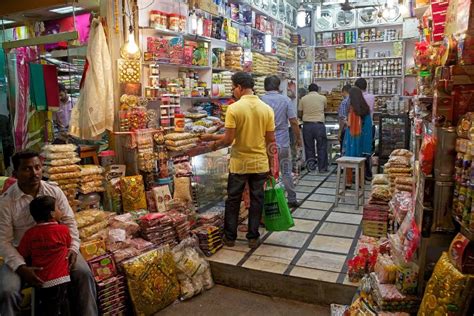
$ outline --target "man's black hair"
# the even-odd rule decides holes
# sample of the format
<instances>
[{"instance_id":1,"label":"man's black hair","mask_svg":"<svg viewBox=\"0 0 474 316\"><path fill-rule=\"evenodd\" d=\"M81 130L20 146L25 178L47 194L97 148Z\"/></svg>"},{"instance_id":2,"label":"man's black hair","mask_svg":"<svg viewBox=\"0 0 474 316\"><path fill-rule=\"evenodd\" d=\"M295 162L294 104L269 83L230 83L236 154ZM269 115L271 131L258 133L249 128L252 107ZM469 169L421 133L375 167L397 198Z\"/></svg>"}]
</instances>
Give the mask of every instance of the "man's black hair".
<instances>
[{"instance_id":1,"label":"man's black hair","mask_svg":"<svg viewBox=\"0 0 474 316\"><path fill-rule=\"evenodd\" d=\"M266 77L264 81L264 87L265 91L279 91L280 84L281 82L279 77L275 75L271 75L271 76Z\"/></svg>"},{"instance_id":2,"label":"man's black hair","mask_svg":"<svg viewBox=\"0 0 474 316\"><path fill-rule=\"evenodd\" d=\"M49 196L41 196L32 200L30 204L30 213L33 218L36 222L46 222L52 219L52 213L55 209L56 198Z\"/></svg>"},{"instance_id":3,"label":"man's black hair","mask_svg":"<svg viewBox=\"0 0 474 316\"><path fill-rule=\"evenodd\" d=\"M363 91L365 91L367 88L367 81L363 78L359 78L355 81L354 85Z\"/></svg>"},{"instance_id":4,"label":"man's black hair","mask_svg":"<svg viewBox=\"0 0 474 316\"><path fill-rule=\"evenodd\" d=\"M311 84L310 84L308 88L309 92L318 92L319 90L319 86L317 84L313 83Z\"/></svg>"},{"instance_id":5,"label":"man's black hair","mask_svg":"<svg viewBox=\"0 0 474 316\"><path fill-rule=\"evenodd\" d=\"M64 84L60 83L58 84L59 90L59 92L66 92L67 94L67 90Z\"/></svg>"},{"instance_id":6,"label":"man's black hair","mask_svg":"<svg viewBox=\"0 0 474 316\"><path fill-rule=\"evenodd\" d=\"M35 157L39 157L39 153L35 151L29 150L26 150L15 153L12 157L12 161L14 170L17 171L18 171L19 165L20 167L21 160L26 159L30 159Z\"/></svg>"},{"instance_id":7,"label":"man's black hair","mask_svg":"<svg viewBox=\"0 0 474 316\"><path fill-rule=\"evenodd\" d=\"M349 84L347 84L343 86L342 91L343 92L349 92L349 90L353 87Z\"/></svg>"},{"instance_id":8,"label":"man's black hair","mask_svg":"<svg viewBox=\"0 0 474 316\"><path fill-rule=\"evenodd\" d=\"M232 75L231 79L235 87L236 86L240 85L243 89L253 89L255 84L255 82L251 74L246 72L237 72Z\"/></svg>"}]
</instances>

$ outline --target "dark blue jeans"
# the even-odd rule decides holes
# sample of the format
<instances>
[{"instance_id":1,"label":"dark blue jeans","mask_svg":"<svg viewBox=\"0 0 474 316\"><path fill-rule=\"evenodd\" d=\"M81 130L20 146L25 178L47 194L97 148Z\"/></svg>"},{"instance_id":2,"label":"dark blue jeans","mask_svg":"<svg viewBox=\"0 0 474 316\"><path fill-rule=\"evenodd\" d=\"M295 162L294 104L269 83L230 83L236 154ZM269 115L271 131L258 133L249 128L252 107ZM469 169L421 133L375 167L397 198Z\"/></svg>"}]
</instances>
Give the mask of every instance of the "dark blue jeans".
<instances>
[{"instance_id":1,"label":"dark blue jeans","mask_svg":"<svg viewBox=\"0 0 474 316\"><path fill-rule=\"evenodd\" d=\"M250 202L247 239L257 239L260 235L258 231L263 210L264 194L264 184L268 175L267 173L245 174L237 174L229 173L227 190L228 196L225 207L224 232L227 240L235 240L237 236L238 221L242 196L246 184L248 181L250 194Z\"/></svg>"},{"instance_id":2,"label":"dark blue jeans","mask_svg":"<svg viewBox=\"0 0 474 316\"><path fill-rule=\"evenodd\" d=\"M303 137L305 150L306 162L307 169L310 171L316 170L316 162L320 172L328 169L327 137L325 124L321 122L314 123L312 122L304 122L303 127ZM317 148L317 159L316 161L316 149ZM315 146L315 141L316 141L316 148Z\"/></svg>"}]
</instances>

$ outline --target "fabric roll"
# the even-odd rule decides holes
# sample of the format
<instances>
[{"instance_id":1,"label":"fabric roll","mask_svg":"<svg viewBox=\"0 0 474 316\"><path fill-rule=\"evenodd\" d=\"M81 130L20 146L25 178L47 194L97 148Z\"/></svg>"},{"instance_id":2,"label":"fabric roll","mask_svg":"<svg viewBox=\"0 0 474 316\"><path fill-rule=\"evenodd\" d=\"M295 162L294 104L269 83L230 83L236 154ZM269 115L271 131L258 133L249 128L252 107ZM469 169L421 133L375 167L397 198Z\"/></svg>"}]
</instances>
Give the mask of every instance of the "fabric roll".
<instances>
[{"instance_id":1,"label":"fabric roll","mask_svg":"<svg viewBox=\"0 0 474 316\"><path fill-rule=\"evenodd\" d=\"M30 81L30 98L31 102L36 108L36 110L41 111L47 110L47 105L45 85L43 65L34 63L29 63Z\"/></svg>"},{"instance_id":2,"label":"fabric roll","mask_svg":"<svg viewBox=\"0 0 474 316\"><path fill-rule=\"evenodd\" d=\"M45 87L46 95L46 99L48 110L53 111L58 111L60 103L59 102L59 90L58 81L57 70L56 66L52 65L43 65L43 71Z\"/></svg>"}]
</instances>

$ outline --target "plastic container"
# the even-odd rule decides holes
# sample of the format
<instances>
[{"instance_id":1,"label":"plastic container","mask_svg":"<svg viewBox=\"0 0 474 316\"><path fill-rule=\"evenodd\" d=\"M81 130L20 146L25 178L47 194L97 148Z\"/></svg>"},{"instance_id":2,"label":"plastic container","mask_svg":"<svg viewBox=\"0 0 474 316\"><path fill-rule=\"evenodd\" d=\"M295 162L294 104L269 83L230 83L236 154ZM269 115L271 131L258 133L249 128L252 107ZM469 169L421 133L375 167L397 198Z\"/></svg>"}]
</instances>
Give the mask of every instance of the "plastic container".
<instances>
[{"instance_id":1,"label":"plastic container","mask_svg":"<svg viewBox=\"0 0 474 316\"><path fill-rule=\"evenodd\" d=\"M170 14L169 17L168 22L169 26L168 29L174 31L178 32L180 29L180 15L178 14Z\"/></svg>"}]
</instances>

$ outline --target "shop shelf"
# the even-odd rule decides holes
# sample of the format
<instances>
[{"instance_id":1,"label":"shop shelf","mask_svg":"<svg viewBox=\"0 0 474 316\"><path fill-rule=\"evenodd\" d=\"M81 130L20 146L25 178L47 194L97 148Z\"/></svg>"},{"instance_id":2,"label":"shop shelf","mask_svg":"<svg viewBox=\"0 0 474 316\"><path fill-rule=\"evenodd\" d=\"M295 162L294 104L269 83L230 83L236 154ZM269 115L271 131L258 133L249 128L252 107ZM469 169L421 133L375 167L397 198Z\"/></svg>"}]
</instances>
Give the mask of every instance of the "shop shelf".
<instances>
[{"instance_id":1,"label":"shop shelf","mask_svg":"<svg viewBox=\"0 0 474 316\"><path fill-rule=\"evenodd\" d=\"M354 27L352 28L346 28L336 29L321 31L315 31L315 33L323 33L336 32L353 31L357 30L358 29Z\"/></svg>"},{"instance_id":2,"label":"shop shelf","mask_svg":"<svg viewBox=\"0 0 474 316\"><path fill-rule=\"evenodd\" d=\"M174 36L183 36L187 35L186 33L164 29L160 29L151 27L141 27L138 29L145 31L152 32L165 35Z\"/></svg>"},{"instance_id":3,"label":"shop shelf","mask_svg":"<svg viewBox=\"0 0 474 316\"><path fill-rule=\"evenodd\" d=\"M474 230L471 229L466 226L457 216L453 216L453 218L455 221L455 222L459 224L460 228L460 232L467 238L472 241L474 241Z\"/></svg>"},{"instance_id":4,"label":"shop shelf","mask_svg":"<svg viewBox=\"0 0 474 316\"><path fill-rule=\"evenodd\" d=\"M357 43L351 43L347 44L339 44L321 45L316 46L313 48L331 48L348 47L356 47L357 45Z\"/></svg>"},{"instance_id":5,"label":"shop shelf","mask_svg":"<svg viewBox=\"0 0 474 316\"><path fill-rule=\"evenodd\" d=\"M315 81L331 81L348 80L354 80L358 78L359 77L344 77L340 78L314 78Z\"/></svg>"},{"instance_id":6,"label":"shop shelf","mask_svg":"<svg viewBox=\"0 0 474 316\"><path fill-rule=\"evenodd\" d=\"M400 56L391 56L389 57L378 57L364 58L358 59L359 62L375 60L386 60L397 59L401 59L404 57Z\"/></svg>"},{"instance_id":7,"label":"shop shelf","mask_svg":"<svg viewBox=\"0 0 474 316\"><path fill-rule=\"evenodd\" d=\"M316 64L327 63L335 63L352 62L357 62L357 60L353 59L347 59L343 60L329 60L321 61L317 61L313 62Z\"/></svg>"},{"instance_id":8,"label":"shop shelf","mask_svg":"<svg viewBox=\"0 0 474 316\"><path fill-rule=\"evenodd\" d=\"M403 42L403 40L394 40L390 41L373 41L357 42L357 46L369 45L378 44L385 44L396 43Z\"/></svg>"},{"instance_id":9,"label":"shop shelf","mask_svg":"<svg viewBox=\"0 0 474 316\"><path fill-rule=\"evenodd\" d=\"M178 64L162 62L148 61L142 63L145 65L156 64L157 64L163 67L173 67L182 68L199 69L206 70L212 68L209 66L203 66L184 64Z\"/></svg>"}]
</instances>

